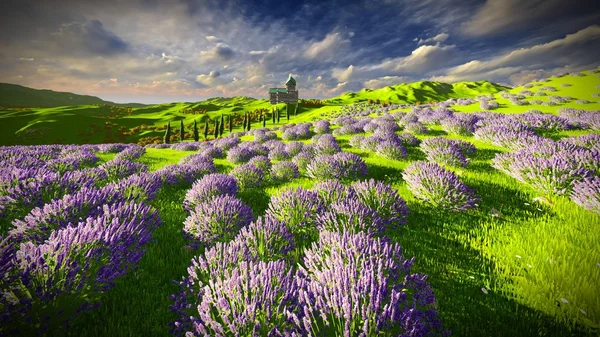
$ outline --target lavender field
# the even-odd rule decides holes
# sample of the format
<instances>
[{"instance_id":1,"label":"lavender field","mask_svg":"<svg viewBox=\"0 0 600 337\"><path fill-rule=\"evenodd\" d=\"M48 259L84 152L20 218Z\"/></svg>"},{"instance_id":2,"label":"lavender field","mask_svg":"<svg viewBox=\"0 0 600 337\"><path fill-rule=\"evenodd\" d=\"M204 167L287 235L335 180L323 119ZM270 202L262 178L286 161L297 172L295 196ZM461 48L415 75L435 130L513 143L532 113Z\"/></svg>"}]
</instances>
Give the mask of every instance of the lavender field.
<instances>
[{"instance_id":1,"label":"lavender field","mask_svg":"<svg viewBox=\"0 0 600 337\"><path fill-rule=\"evenodd\" d=\"M553 113L533 109L516 113L494 113L500 96L522 109L523 98L506 93L470 99L453 99L433 104L347 104L322 116L250 126L248 131L217 132L212 140L149 145L123 144L0 146L0 289L0 335L13 336L464 336L596 336L600 330L600 112L565 103ZM481 111L459 112L463 107L480 104Z\"/></svg>"}]
</instances>

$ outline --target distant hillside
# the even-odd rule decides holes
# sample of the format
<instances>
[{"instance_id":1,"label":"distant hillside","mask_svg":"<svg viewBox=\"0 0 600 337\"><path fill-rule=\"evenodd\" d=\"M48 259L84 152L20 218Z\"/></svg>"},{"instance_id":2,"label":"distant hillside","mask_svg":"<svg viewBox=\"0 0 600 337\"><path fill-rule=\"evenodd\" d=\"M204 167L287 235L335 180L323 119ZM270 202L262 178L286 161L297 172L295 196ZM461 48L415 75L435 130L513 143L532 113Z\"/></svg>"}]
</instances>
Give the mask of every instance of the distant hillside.
<instances>
[{"instance_id":1,"label":"distant hillside","mask_svg":"<svg viewBox=\"0 0 600 337\"><path fill-rule=\"evenodd\" d=\"M81 105L106 104L124 107L142 107L146 105L135 103L130 103L120 104L103 100L94 96L82 95L66 92L58 92L50 90L43 90L35 89L13 84L4 83L0 83L0 106L5 107L48 107L71 106Z\"/></svg>"},{"instance_id":2,"label":"distant hillside","mask_svg":"<svg viewBox=\"0 0 600 337\"><path fill-rule=\"evenodd\" d=\"M441 82L423 81L400 84L372 90L366 88L358 92L352 92L325 100L332 103L349 104L366 101L370 99L375 100L379 99L381 102L404 103L428 102L433 101L437 102L446 100L450 98L463 98L474 97L485 94L492 94L512 88L486 81L470 82L459 82L451 84Z\"/></svg>"}]
</instances>

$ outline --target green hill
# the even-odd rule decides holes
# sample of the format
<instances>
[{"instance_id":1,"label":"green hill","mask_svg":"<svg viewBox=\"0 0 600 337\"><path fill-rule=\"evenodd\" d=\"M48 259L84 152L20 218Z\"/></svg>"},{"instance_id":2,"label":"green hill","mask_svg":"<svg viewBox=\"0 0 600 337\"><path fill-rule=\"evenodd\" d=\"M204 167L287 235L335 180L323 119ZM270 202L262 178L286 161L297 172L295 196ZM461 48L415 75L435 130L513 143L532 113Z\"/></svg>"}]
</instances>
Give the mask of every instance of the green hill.
<instances>
[{"instance_id":1,"label":"green hill","mask_svg":"<svg viewBox=\"0 0 600 337\"><path fill-rule=\"evenodd\" d=\"M126 107L138 107L145 106L144 104L134 103L117 104L109 101L105 101L95 96L84 95L80 95L68 92L60 92L49 90L43 90L35 89L13 84L4 83L0 83L0 106L5 107L52 107L82 105L105 104Z\"/></svg>"},{"instance_id":2,"label":"green hill","mask_svg":"<svg viewBox=\"0 0 600 337\"><path fill-rule=\"evenodd\" d=\"M201 126L201 132L205 121L217 119L221 116L236 115L259 109L270 111L273 107L267 99L257 99L249 97L215 97L203 101L132 106L114 104L95 97L53 92L48 90L38 90L0 83L0 102L8 100L17 101L9 96L18 96L17 93L36 93L42 96L33 96L39 103L45 97L65 97L71 102L86 98L93 101L85 104L32 108L10 108L6 103L0 103L0 124L0 145L27 145L56 143L71 144L114 142L149 142L161 140L168 121L175 130L179 127L179 121L183 119L187 132L195 119ZM600 82L598 74L583 72L585 76L568 76L548 79L544 82L535 82L530 90L536 92L543 86L552 86L557 90L548 94L574 97L572 101L551 106L536 104L520 106L512 105L509 100L501 97L501 92L517 93L526 87L509 88L486 81L448 83L425 81L395 85L373 90L367 89L321 101L325 106L300 106L298 115L289 120L293 123L307 122L323 118L344 105L378 99L382 102L407 103L442 101L452 98L473 98L479 95L493 95L501 105L493 111L501 113L520 113L534 108L545 113L555 113L562 107L571 107L590 110L600 110L600 104L596 96ZM472 112L481 110L479 103L462 106L452 106L456 111ZM545 102L548 96L527 97ZM580 99L590 100L585 105L575 101ZM259 127L258 120L253 120L253 128ZM285 105L279 103L278 108L284 109ZM284 116L280 123L288 122ZM12 89L13 94L4 94ZM269 120L266 126L272 126ZM241 131L238 126L234 131ZM22 103L13 106L27 105ZM214 122L210 121L211 128Z\"/></svg>"},{"instance_id":3,"label":"green hill","mask_svg":"<svg viewBox=\"0 0 600 337\"><path fill-rule=\"evenodd\" d=\"M391 101L393 103L409 103L437 101L442 101L451 98L460 98L475 97L479 95L492 94L505 90L509 90L511 88L486 81L470 82L461 82L450 84L441 82L423 81L418 82L398 84L377 89L370 89L366 88L356 93L348 93L332 98L325 100L329 102L339 104L349 104L371 100L379 100L383 102Z\"/></svg>"}]
</instances>

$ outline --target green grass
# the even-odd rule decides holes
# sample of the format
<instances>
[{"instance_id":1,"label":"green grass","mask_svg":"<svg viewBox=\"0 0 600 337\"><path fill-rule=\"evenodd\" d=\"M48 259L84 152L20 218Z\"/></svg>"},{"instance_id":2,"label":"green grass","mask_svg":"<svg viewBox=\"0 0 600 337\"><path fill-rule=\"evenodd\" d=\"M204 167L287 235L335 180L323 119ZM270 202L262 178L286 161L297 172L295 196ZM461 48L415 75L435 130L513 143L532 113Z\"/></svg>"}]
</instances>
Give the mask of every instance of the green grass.
<instances>
[{"instance_id":1,"label":"green grass","mask_svg":"<svg viewBox=\"0 0 600 337\"><path fill-rule=\"evenodd\" d=\"M402 178L402 172L410 162L426 158L416 147L408 147L408 157L399 161L387 160L372 153L348 147L349 136L337 137L344 151L358 153L369 166L368 177L383 181L396 188L411 210L407 225L398 231L385 233L401 245L407 257L416 256L413 271L427 274L435 292L442 324L456 336L597 336L600 330L600 216L581 208L565 197L549 197L547 202L534 201L542 196L535 190L492 168L491 159L504 149L467 137L449 136L439 127L430 127L436 134L473 143L478 148L467 168L451 169L482 198L478 208L467 212L451 212L432 207L414 198ZM153 240L136 271L120 279L114 288L104 294L99 308L82 313L73 320L68 330L54 332L55 336L167 336L168 324L176 318L168 309L171 302L167 296L179 290L172 280L179 280L185 275L190 259L202 251L202 247L195 251L187 245L181 233L186 215L181 205L187 188L164 188L151 204L159 210L163 225L153 232ZM263 214L271 196L277 194L282 188L300 186L311 188L316 181L306 178L300 178L283 185L273 185L240 193L240 198L252 208L255 216ZM559 91L550 94L590 99L600 81L594 73L585 77L564 77L542 84L556 86ZM147 153L139 160L154 170L177 162L194 151L147 149ZM329 106L304 112L291 122L309 121L338 107ZM497 109L505 113L536 108L554 114L559 107L509 107ZM228 172L233 166L224 159L216 159L215 163L220 172ZM556 137L586 134L587 130L561 131ZM102 161L110 160L114 154L100 155ZM177 113L174 106L163 114ZM559 87L560 83L571 83L573 87ZM146 120L154 116L152 112L146 111ZM457 108L467 112L472 106ZM562 106L578 107L573 102ZM596 103L585 105L595 109ZM424 134L420 139L432 137Z\"/></svg>"}]
</instances>

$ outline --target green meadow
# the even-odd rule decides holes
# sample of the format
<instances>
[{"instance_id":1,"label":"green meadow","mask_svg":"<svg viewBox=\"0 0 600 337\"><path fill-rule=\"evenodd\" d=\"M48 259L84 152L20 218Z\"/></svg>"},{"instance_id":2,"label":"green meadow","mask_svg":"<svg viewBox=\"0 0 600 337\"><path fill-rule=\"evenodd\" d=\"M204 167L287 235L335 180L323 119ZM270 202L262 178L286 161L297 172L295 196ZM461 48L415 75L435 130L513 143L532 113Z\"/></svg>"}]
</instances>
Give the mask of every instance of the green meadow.
<instances>
[{"instance_id":1,"label":"green meadow","mask_svg":"<svg viewBox=\"0 0 600 337\"><path fill-rule=\"evenodd\" d=\"M600 332L600 215L579 207L568 198L544 195L491 167L492 157L507 150L469 137L449 136L439 126L428 126L431 134L416 136L421 140L438 135L470 142L478 148L467 167L452 170L482 198L475 209L465 212L450 212L433 207L414 198L402 178L402 172L411 162L426 159L417 146L408 147L408 155L403 160L388 160L373 153L352 148L348 143L350 136L336 137L343 150L359 154L368 165L368 176L394 186L411 211L406 227L388 235L403 247L405 257L416 257L413 271L426 274L435 294L442 323L455 336L598 336ZM179 290L174 281L184 277L191 258L204 250L203 246L196 250L188 246L181 233L186 213L181 207L187 188L166 187L161 189L157 198L149 203L159 211L163 225L153 232L153 238L138 268L133 272L119 279L115 287L103 295L100 307L82 313L70 322L70 329L53 331L55 336L168 336L169 323L178 318L169 309L169 295ZM126 132L142 125L161 127L169 122L177 129L181 119L187 127L195 118L201 127L206 120L262 109L272 110L268 101L244 97L215 98L195 103L177 103L132 107L120 107L109 105L81 105L23 109L5 108L0 111L0 145L61 143L68 144L100 143L110 139L121 142L137 142L140 138L163 136L164 130L142 130L121 140L115 136L115 130ZM566 76L532 83L533 87L506 88L486 81L449 84L425 81L351 93L323 101L323 107L301 107L297 116L291 116L289 123L314 121L332 115L344 105L371 100L396 103L437 102L452 98L474 98L480 95L493 95L500 105L494 112L505 113L522 113L534 109L553 114L565 107L589 110L600 110L600 82L599 73L584 72L585 76ZM311 188L316 181L302 177L291 182L240 192L240 199L252 207L255 216L264 214L271 196L285 188L299 186ZM557 91L525 99L547 102L549 94L574 98L567 103L548 106L537 104L516 107L500 95L504 91L515 94L523 90L538 92L542 86L553 86ZM154 171L197 152L149 148L140 160ZM214 159L220 173L228 173L234 166L225 159ZM590 133L574 129L553 134L554 139ZM482 111L478 102L472 105L451 107L460 112ZM114 154L98 154L103 162L110 160ZM576 100L587 100L592 103L580 104ZM197 115L185 111L206 111ZM256 120L252 128L263 127ZM241 140L252 140L254 136L244 136ZM267 119L267 128L274 125Z\"/></svg>"}]
</instances>

